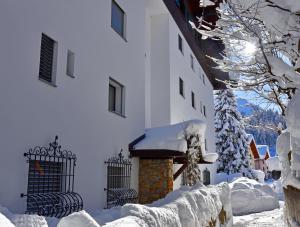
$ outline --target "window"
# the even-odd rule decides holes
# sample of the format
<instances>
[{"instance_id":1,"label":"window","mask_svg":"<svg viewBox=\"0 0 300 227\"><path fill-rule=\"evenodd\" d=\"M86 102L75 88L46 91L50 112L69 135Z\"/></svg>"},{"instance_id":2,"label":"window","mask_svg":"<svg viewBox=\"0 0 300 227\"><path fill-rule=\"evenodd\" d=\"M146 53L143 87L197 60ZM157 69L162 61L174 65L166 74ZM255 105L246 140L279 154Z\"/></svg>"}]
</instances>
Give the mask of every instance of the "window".
<instances>
[{"instance_id":1,"label":"window","mask_svg":"<svg viewBox=\"0 0 300 227\"><path fill-rule=\"evenodd\" d=\"M69 76L74 78L74 74L75 60L75 55L72 51L68 50L67 55L67 65L66 74Z\"/></svg>"},{"instance_id":2,"label":"window","mask_svg":"<svg viewBox=\"0 0 300 227\"><path fill-rule=\"evenodd\" d=\"M178 33L178 47L182 54L183 54L183 41L180 35Z\"/></svg>"},{"instance_id":3,"label":"window","mask_svg":"<svg viewBox=\"0 0 300 227\"><path fill-rule=\"evenodd\" d=\"M123 116L124 116L125 112L124 105L124 86L119 83L116 81L110 78L109 83L109 111L119 114Z\"/></svg>"},{"instance_id":4,"label":"window","mask_svg":"<svg viewBox=\"0 0 300 227\"><path fill-rule=\"evenodd\" d=\"M179 79L179 92L182 97L184 97L184 82L180 77Z\"/></svg>"},{"instance_id":5,"label":"window","mask_svg":"<svg viewBox=\"0 0 300 227\"><path fill-rule=\"evenodd\" d=\"M194 58L192 54L190 56L190 61L192 62L190 62L192 70L194 71Z\"/></svg>"},{"instance_id":6,"label":"window","mask_svg":"<svg viewBox=\"0 0 300 227\"><path fill-rule=\"evenodd\" d=\"M121 37L125 38L125 24L126 16L124 12L118 4L113 0L112 1L111 19L111 26Z\"/></svg>"},{"instance_id":7,"label":"window","mask_svg":"<svg viewBox=\"0 0 300 227\"><path fill-rule=\"evenodd\" d=\"M203 113L206 118L206 107L207 106L203 105Z\"/></svg>"},{"instance_id":8,"label":"window","mask_svg":"<svg viewBox=\"0 0 300 227\"><path fill-rule=\"evenodd\" d=\"M195 96L194 92L191 92L191 98L192 106L195 110Z\"/></svg>"},{"instance_id":9,"label":"window","mask_svg":"<svg viewBox=\"0 0 300 227\"><path fill-rule=\"evenodd\" d=\"M52 39L46 35L42 33L41 44L40 56L39 75L39 79L40 79L53 85L55 85L56 62L57 54L57 43Z\"/></svg>"}]
</instances>

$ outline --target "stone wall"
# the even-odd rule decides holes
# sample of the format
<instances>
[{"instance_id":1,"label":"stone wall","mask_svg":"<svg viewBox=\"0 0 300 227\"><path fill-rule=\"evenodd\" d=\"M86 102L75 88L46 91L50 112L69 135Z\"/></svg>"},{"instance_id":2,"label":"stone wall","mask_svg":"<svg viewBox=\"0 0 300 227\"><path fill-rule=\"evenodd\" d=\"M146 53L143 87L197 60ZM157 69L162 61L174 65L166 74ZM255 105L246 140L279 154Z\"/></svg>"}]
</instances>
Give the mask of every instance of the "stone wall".
<instances>
[{"instance_id":1,"label":"stone wall","mask_svg":"<svg viewBox=\"0 0 300 227\"><path fill-rule=\"evenodd\" d=\"M150 203L156 200L160 199L164 197L173 190L173 159L140 159L139 166L139 202L143 204Z\"/></svg>"}]
</instances>

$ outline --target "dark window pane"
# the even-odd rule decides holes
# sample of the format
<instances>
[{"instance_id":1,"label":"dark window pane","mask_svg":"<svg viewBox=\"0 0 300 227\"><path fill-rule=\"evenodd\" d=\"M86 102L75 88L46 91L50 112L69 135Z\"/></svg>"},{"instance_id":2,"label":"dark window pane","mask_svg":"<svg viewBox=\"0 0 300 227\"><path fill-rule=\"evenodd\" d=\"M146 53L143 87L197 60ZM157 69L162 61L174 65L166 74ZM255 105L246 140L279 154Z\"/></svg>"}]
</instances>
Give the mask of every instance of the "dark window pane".
<instances>
[{"instance_id":1,"label":"dark window pane","mask_svg":"<svg viewBox=\"0 0 300 227\"><path fill-rule=\"evenodd\" d=\"M195 108L195 96L193 92L191 94L192 103L192 107Z\"/></svg>"},{"instance_id":2,"label":"dark window pane","mask_svg":"<svg viewBox=\"0 0 300 227\"><path fill-rule=\"evenodd\" d=\"M112 1L112 5L111 20L111 25L113 29L123 37L124 37L124 11L117 5L115 1Z\"/></svg>"},{"instance_id":3,"label":"dark window pane","mask_svg":"<svg viewBox=\"0 0 300 227\"><path fill-rule=\"evenodd\" d=\"M47 81L48 82L53 82L52 76L53 68L54 47L55 41L44 34L42 34L41 43L40 58L39 77L40 78Z\"/></svg>"},{"instance_id":4,"label":"dark window pane","mask_svg":"<svg viewBox=\"0 0 300 227\"><path fill-rule=\"evenodd\" d=\"M109 110L111 111L115 111L116 109L116 88L114 86L110 85L109 86Z\"/></svg>"},{"instance_id":5,"label":"dark window pane","mask_svg":"<svg viewBox=\"0 0 300 227\"><path fill-rule=\"evenodd\" d=\"M179 50L183 53L183 46L182 39L180 35L178 35L178 46Z\"/></svg>"},{"instance_id":6,"label":"dark window pane","mask_svg":"<svg viewBox=\"0 0 300 227\"><path fill-rule=\"evenodd\" d=\"M180 77L179 80L179 89L180 95L184 96L184 83L182 79Z\"/></svg>"}]
</instances>

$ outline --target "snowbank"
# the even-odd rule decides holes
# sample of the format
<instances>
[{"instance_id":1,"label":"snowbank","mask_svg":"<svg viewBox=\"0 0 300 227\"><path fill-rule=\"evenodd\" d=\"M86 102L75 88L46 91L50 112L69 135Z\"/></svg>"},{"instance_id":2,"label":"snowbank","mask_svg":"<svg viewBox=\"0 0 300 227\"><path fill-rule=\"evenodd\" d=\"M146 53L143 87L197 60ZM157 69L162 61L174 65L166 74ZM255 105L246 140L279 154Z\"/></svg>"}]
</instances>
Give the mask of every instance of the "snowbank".
<instances>
[{"instance_id":1,"label":"snowbank","mask_svg":"<svg viewBox=\"0 0 300 227\"><path fill-rule=\"evenodd\" d=\"M186 152L187 150L187 142L185 139L185 134L189 135L191 134L203 136L205 132L206 128L206 124L202 121L198 120L191 120L177 124L154 128L148 129L147 128L145 134L145 138L133 147L137 150L144 149L155 149L172 150Z\"/></svg>"},{"instance_id":2,"label":"snowbank","mask_svg":"<svg viewBox=\"0 0 300 227\"><path fill-rule=\"evenodd\" d=\"M252 171L256 174L257 178L260 183L264 183L265 175L265 173L263 171L259 170L252 169Z\"/></svg>"},{"instance_id":3,"label":"snowbank","mask_svg":"<svg viewBox=\"0 0 300 227\"><path fill-rule=\"evenodd\" d=\"M231 182L236 179L243 176L241 175L243 174L238 173L232 174L223 173L222 171L222 173L218 173L217 172L215 181L216 183L227 182Z\"/></svg>"},{"instance_id":4,"label":"snowbank","mask_svg":"<svg viewBox=\"0 0 300 227\"><path fill-rule=\"evenodd\" d=\"M16 226L12 224L11 221L2 214L0 212L0 226L7 227L13 227Z\"/></svg>"},{"instance_id":5,"label":"snowbank","mask_svg":"<svg viewBox=\"0 0 300 227\"><path fill-rule=\"evenodd\" d=\"M243 215L265 211L274 209L279 208L279 202L276 195L273 191L271 187L265 184L260 183L254 180L247 178L243 177L237 179L231 183L229 185L231 189L231 195L232 211L234 215Z\"/></svg>"},{"instance_id":6,"label":"snowbank","mask_svg":"<svg viewBox=\"0 0 300 227\"><path fill-rule=\"evenodd\" d=\"M0 226L11 227L9 226L22 227L56 227L59 219L46 217L36 215L16 214L11 213L8 209L1 206L0 207ZM7 224L8 225L2 225L3 217L5 217L9 220L11 225Z\"/></svg>"},{"instance_id":7,"label":"snowbank","mask_svg":"<svg viewBox=\"0 0 300 227\"><path fill-rule=\"evenodd\" d=\"M70 215L61 219L57 226L58 227L100 227L100 226L89 214L84 211L79 211L81 212L77 212Z\"/></svg>"},{"instance_id":8,"label":"snowbank","mask_svg":"<svg viewBox=\"0 0 300 227\"><path fill-rule=\"evenodd\" d=\"M232 226L232 217L230 199L230 190L227 183L223 183L216 186L211 186L207 187L200 184L190 188L188 187L183 187L180 189L170 193L163 199L157 201L149 205L131 204L124 205L121 209L121 216L122 218L106 224L105 227L141 226L158 227L164 226L177 227L190 227L207 226L212 225L213 222L217 222L215 226L220 226L221 222L225 226Z\"/></svg>"}]
</instances>

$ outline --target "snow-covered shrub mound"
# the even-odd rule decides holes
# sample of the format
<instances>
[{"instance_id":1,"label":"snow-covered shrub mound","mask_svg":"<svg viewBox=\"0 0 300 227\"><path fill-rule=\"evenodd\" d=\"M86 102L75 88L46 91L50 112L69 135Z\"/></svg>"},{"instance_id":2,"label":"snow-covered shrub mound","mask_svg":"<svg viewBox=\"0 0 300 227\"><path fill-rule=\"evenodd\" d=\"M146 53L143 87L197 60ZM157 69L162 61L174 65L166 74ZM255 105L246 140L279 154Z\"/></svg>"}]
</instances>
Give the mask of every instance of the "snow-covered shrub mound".
<instances>
[{"instance_id":1,"label":"snow-covered shrub mound","mask_svg":"<svg viewBox=\"0 0 300 227\"><path fill-rule=\"evenodd\" d=\"M6 208L0 205L0 227L4 226L11 227L9 226L22 227L56 227L57 224L59 219L46 217L35 215L19 214L15 214L11 212ZM11 225L7 224L7 225L2 224L2 217L4 217L9 221Z\"/></svg>"},{"instance_id":2,"label":"snow-covered shrub mound","mask_svg":"<svg viewBox=\"0 0 300 227\"><path fill-rule=\"evenodd\" d=\"M217 172L215 181L216 183L227 182L231 182L236 179L243 176L242 175L242 174L239 173L229 174L221 172L219 173L218 174Z\"/></svg>"},{"instance_id":3,"label":"snow-covered shrub mound","mask_svg":"<svg viewBox=\"0 0 300 227\"><path fill-rule=\"evenodd\" d=\"M185 187L170 193L163 199L157 201L149 205L131 204L124 205L121 209L121 216L122 218L106 224L105 227L143 226L144 227L159 227L163 226L174 227L188 227L211 226L231 226L232 224L232 217L230 199L230 190L227 183L223 183L216 186L211 186L207 187L199 184L191 188Z\"/></svg>"},{"instance_id":4,"label":"snow-covered shrub mound","mask_svg":"<svg viewBox=\"0 0 300 227\"><path fill-rule=\"evenodd\" d=\"M12 224L11 221L2 214L0 212L0 226L7 227L14 227L16 226Z\"/></svg>"},{"instance_id":5,"label":"snow-covered shrub mound","mask_svg":"<svg viewBox=\"0 0 300 227\"><path fill-rule=\"evenodd\" d=\"M100 227L100 226L88 213L84 211L79 211L81 212L77 212L70 215L61 219L57 226L58 227Z\"/></svg>"},{"instance_id":6,"label":"snow-covered shrub mound","mask_svg":"<svg viewBox=\"0 0 300 227\"><path fill-rule=\"evenodd\" d=\"M264 183L265 175L265 173L263 171L259 170L252 169L252 171L256 174L257 178L260 183Z\"/></svg>"},{"instance_id":7,"label":"snow-covered shrub mound","mask_svg":"<svg viewBox=\"0 0 300 227\"><path fill-rule=\"evenodd\" d=\"M266 211L274 209L279 208L279 202L277 196L269 185L260 183L254 180L243 177L237 179L231 183L229 185L231 189L231 199L232 209L233 215L242 215L259 212Z\"/></svg>"}]
</instances>

